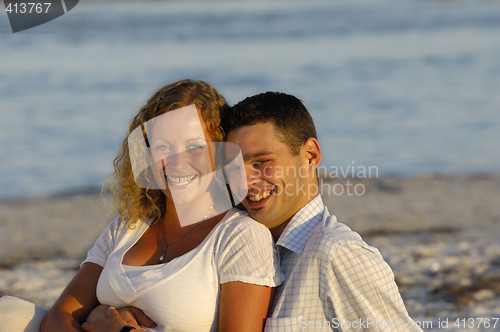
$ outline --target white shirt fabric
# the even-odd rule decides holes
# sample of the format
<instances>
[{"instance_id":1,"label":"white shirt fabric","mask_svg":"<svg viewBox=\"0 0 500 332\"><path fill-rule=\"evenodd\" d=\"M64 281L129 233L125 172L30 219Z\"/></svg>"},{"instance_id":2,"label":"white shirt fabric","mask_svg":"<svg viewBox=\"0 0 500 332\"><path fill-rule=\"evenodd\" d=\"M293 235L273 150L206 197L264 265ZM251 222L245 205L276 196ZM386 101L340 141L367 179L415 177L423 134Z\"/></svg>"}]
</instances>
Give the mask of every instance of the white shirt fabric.
<instances>
[{"instance_id":1,"label":"white shirt fabric","mask_svg":"<svg viewBox=\"0 0 500 332\"><path fill-rule=\"evenodd\" d=\"M102 303L116 307L133 306L140 308L158 325L147 331L218 331L218 310L220 290L220 284L235 281L275 287L285 280L280 268L278 255L269 230L249 217L247 213L233 208L214 228L198 247L167 263L140 267L126 267L122 264L123 256L139 239L149 226L148 222L138 221L135 229L131 230L121 222L120 218L115 219L101 235L83 263L92 262L104 267L97 285L97 298Z\"/></svg>"},{"instance_id":2,"label":"white shirt fabric","mask_svg":"<svg viewBox=\"0 0 500 332\"><path fill-rule=\"evenodd\" d=\"M5 295L0 298L0 332L40 332L40 326L42 321L48 310L32 303L15 297Z\"/></svg>"},{"instance_id":3,"label":"white shirt fabric","mask_svg":"<svg viewBox=\"0 0 500 332\"><path fill-rule=\"evenodd\" d=\"M324 331L369 331L373 332L392 331L422 331L409 316L394 280L393 272L377 249L365 243L359 235L347 226L337 221L335 216L330 216L319 195L294 215L278 240L277 245L280 252L281 264L286 280L277 288L270 315L266 322L265 332Z\"/></svg>"}]
</instances>

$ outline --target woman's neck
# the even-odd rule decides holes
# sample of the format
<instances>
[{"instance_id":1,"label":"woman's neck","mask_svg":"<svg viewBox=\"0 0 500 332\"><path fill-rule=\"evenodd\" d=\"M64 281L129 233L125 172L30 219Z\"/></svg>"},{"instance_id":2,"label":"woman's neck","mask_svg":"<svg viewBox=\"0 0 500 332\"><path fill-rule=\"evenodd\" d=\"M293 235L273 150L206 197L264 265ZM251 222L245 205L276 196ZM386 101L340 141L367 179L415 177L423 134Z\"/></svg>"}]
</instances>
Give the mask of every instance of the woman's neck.
<instances>
[{"instance_id":1,"label":"woman's neck","mask_svg":"<svg viewBox=\"0 0 500 332\"><path fill-rule=\"evenodd\" d=\"M214 203L210 194L207 193L195 201L197 202L186 204L176 204L171 200L167 198L166 203L166 212L163 220L166 227L177 229L193 225L205 219L210 218L214 211L213 206Z\"/></svg>"}]
</instances>

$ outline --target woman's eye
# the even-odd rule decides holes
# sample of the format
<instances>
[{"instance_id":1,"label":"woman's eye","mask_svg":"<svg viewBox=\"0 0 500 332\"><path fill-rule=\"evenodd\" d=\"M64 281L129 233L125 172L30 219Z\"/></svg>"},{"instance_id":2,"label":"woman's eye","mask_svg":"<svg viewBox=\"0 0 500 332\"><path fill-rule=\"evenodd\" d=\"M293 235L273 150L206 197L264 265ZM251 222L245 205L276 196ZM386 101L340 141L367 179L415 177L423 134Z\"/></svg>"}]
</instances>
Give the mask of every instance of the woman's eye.
<instances>
[{"instance_id":1,"label":"woman's eye","mask_svg":"<svg viewBox=\"0 0 500 332\"><path fill-rule=\"evenodd\" d=\"M161 151L169 150L170 148L169 146L165 145L160 145L156 147L156 150Z\"/></svg>"},{"instance_id":2,"label":"woman's eye","mask_svg":"<svg viewBox=\"0 0 500 332\"><path fill-rule=\"evenodd\" d=\"M194 144L193 145L189 145L188 148L188 150L195 150L204 148L205 146Z\"/></svg>"}]
</instances>

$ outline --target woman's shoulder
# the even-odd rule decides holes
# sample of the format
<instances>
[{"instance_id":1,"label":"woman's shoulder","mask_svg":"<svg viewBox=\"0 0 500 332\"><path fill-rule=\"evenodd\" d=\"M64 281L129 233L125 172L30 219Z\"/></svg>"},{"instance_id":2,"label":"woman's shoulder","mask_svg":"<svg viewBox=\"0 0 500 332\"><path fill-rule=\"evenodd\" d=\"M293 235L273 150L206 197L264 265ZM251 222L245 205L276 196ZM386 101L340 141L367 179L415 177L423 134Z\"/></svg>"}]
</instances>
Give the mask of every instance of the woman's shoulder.
<instances>
[{"instance_id":1,"label":"woman's shoulder","mask_svg":"<svg viewBox=\"0 0 500 332\"><path fill-rule=\"evenodd\" d=\"M124 232L130 229L128 221L128 219L124 219L120 216L118 216L110 222L107 228L111 233L115 234L120 232Z\"/></svg>"},{"instance_id":2,"label":"woman's shoulder","mask_svg":"<svg viewBox=\"0 0 500 332\"><path fill-rule=\"evenodd\" d=\"M247 228L252 229L269 230L264 225L258 222L249 216L248 212L235 207L229 210L221 222L226 225L241 229Z\"/></svg>"},{"instance_id":3,"label":"woman's shoulder","mask_svg":"<svg viewBox=\"0 0 500 332\"><path fill-rule=\"evenodd\" d=\"M259 239L267 241L272 240L271 233L267 227L251 218L247 212L234 207L233 209L229 210L218 226L218 232L219 237L225 238L238 236L248 238Z\"/></svg>"},{"instance_id":4,"label":"woman's shoulder","mask_svg":"<svg viewBox=\"0 0 500 332\"><path fill-rule=\"evenodd\" d=\"M105 231L113 238L123 235L129 232L133 232L149 226L152 220L143 220L139 219L139 220L132 224L130 223L128 219L118 216L110 222L108 226Z\"/></svg>"}]
</instances>

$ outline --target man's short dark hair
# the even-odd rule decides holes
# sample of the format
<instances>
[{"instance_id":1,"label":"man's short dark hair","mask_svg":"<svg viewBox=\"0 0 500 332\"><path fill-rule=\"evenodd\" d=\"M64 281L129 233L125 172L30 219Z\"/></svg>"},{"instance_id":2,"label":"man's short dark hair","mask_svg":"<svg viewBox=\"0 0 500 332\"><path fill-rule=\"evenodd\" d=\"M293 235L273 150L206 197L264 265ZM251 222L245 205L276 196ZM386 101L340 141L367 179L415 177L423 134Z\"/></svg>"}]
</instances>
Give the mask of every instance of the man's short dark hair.
<instances>
[{"instance_id":1,"label":"man's short dark hair","mask_svg":"<svg viewBox=\"0 0 500 332\"><path fill-rule=\"evenodd\" d=\"M232 131L247 126L269 122L275 125L280 136L285 144L289 146L290 152L294 155L298 155L302 146L307 139L312 137L317 139L316 130L311 115L301 101L294 96L278 92L267 92L249 97L233 106L228 108L223 111L221 124L226 136Z\"/></svg>"}]
</instances>

